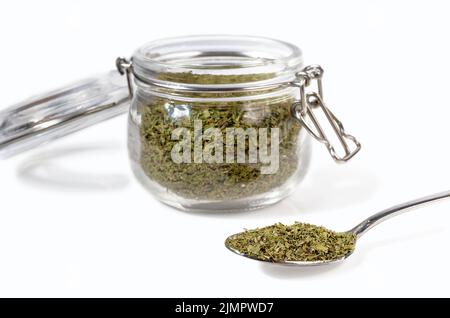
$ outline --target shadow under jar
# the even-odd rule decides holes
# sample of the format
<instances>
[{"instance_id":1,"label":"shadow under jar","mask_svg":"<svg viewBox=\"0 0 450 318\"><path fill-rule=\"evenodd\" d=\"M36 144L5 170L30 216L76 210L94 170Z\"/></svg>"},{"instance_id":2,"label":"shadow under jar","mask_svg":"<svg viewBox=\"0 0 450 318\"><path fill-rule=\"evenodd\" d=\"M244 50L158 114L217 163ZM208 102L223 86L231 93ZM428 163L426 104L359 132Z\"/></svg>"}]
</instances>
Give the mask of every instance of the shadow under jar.
<instances>
[{"instance_id":1,"label":"shadow under jar","mask_svg":"<svg viewBox=\"0 0 450 318\"><path fill-rule=\"evenodd\" d=\"M258 208L277 202L289 194L303 177L308 167L310 155L309 137L299 121L292 116L292 106L299 97L299 88L290 84L296 73L302 69L302 58L298 48L286 43L268 39L249 37L212 36L199 36L177 38L149 43L136 51L132 60L135 87L129 117L129 149L132 167L136 176L160 201L180 209L198 211L243 210Z\"/></svg>"}]
</instances>

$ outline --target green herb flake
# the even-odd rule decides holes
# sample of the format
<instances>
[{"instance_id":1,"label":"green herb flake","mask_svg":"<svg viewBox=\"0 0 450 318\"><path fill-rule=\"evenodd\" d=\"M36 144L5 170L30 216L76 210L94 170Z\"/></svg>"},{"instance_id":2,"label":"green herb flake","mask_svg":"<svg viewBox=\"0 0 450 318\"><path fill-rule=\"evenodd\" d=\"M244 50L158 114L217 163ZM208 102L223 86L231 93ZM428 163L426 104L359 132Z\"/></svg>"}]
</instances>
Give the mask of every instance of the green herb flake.
<instances>
[{"instance_id":1,"label":"green herb flake","mask_svg":"<svg viewBox=\"0 0 450 318\"><path fill-rule=\"evenodd\" d=\"M276 262L289 261L330 261L342 258L353 252L356 242L356 237L353 233L347 232L338 233L327 229L323 227L310 224L296 222L294 225L287 226L280 223L270 226L245 231L235 235L227 239L226 245L239 252L258 259Z\"/></svg>"},{"instance_id":2,"label":"green herb flake","mask_svg":"<svg viewBox=\"0 0 450 318\"><path fill-rule=\"evenodd\" d=\"M291 107L295 97L290 94L261 99L214 101L214 98L242 97L264 93L260 91L253 92L183 93L182 97L200 98L201 101L185 101L175 98L175 92L169 90L165 98L155 94L138 93L135 102L140 115L140 166L149 179L157 183L168 191L184 198L199 200L233 200L245 198L269 192L284 184L299 171L299 134L302 127L291 115ZM171 151L177 141L171 139L171 134L174 129L183 127L193 131L195 120L202 120L204 130L217 127L225 136L227 128L267 128L270 141L270 128L279 128L279 170L272 174L261 174L261 167L266 164L258 163L193 163L174 163L171 157ZM246 82L269 79L273 74L250 75L240 76L195 75L191 73L179 73L177 74L160 74L161 79L185 83L206 84ZM245 150L248 159L249 144L247 140ZM223 151L225 157L226 147L224 143ZM211 97L213 101L207 101Z\"/></svg>"}]
</instances>

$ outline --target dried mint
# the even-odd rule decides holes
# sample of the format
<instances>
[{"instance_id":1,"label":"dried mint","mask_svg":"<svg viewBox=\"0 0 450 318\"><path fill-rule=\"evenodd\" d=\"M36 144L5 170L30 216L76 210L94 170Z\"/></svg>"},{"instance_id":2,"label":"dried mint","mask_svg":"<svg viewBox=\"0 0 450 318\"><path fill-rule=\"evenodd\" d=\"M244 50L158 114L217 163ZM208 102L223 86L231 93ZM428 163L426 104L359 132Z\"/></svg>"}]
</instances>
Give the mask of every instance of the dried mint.
<instances>
[{"instance_id":1,"label":"dried mint","mask_svg":"<svg viewBox=\"0 0 450 318\"><path fill-rule=\"evenodd\" d=\"M320 226L297 222L293 225L287 226L280 223L266 227L250 230L234 235L227 239L226 245L235 250L247 255L261 260L277 262L288 261L330 261L339 259L353 252L356 242L356 237L353 233L347 232L335 232Z\"/></svg>"},{"instance_id":2,"label":"dried mint","mask_svg":"<svg viewBox=\"0 0 450 318\"><path fill-rule=\"evenodd\" d=\"M192 92L181 92L183 98L177 99L175 91L160 89L159 94L140 92L135 100L141 116L140 135L141 140L140 155L140 164L145 174L152 180L173 193L185 198L200 200L228 200L245 198L267 192L281 186L298 171L299 134L301 126L291 115L291 108L294 98L291 94L275 94L271 97L260 99L244 99L250 95L270 93L270 91L198 93ZM202 120L204 130L210 127L219 128L224 135L226 128L268 128L270 141L270 128L279 128L279 170L273 174L260 174L262 163L196 163L174 163L171 157L171 150L178 141L170 139L173 129L183 127L193 130L194 120ZM270 78L271 74L234 76L226 75L197 75L190 73L161 73L158 78L174 82L196 84L217 84L258 81ZM217 98L229 98L224 101L217 101ZM249 146L247 142L245 152L248 152ZM223 152L227 151L224 143ZM186 97L191 99L185 102Z\"/></svg>"}]
</instances>

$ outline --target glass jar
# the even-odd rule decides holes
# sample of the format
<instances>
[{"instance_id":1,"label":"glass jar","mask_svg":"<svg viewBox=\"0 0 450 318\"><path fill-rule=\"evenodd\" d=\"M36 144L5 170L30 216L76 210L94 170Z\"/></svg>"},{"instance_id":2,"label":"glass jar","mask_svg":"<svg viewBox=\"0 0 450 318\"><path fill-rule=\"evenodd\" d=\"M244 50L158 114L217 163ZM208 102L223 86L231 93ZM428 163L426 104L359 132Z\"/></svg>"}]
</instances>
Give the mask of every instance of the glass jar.
<instances>
[{"instance_id":1,"label":"glass jar","mask_svg":"<svg viewBox=\"0 0 450 318\"><path fill-rule=\"evenodd\" d=\"M286 197L303 178L308 168L311 154L310 136L325 144L335 161L348 161L361 147L354 137L346 134L341 123L323 103L321 79L323 71L319 66L304 67L301 52L295 45L272 39L244 36L188 36L151 42L136 50L131 59L118 58L117 65L119 72L126 75L127 83L111 73L64 88L12 107L0 114L0 123L5 128L0 138L0 152L9 154L32 147L51 138L55 138L117 114L129 107L128 145L132 169L139 181L159 200L178 209L193 211L225 211L254 209L272 204ZM343 147L344 155L339 157L312 109L321 109ZM307 91L313 81L317 82L317 89ZM351 150L348 141L354 142L354 146Z\"/></svg>"},{"instance_id":2,"label":"glass jar","mask_svg":"<svg viewBox=\"0 0 450 318\"><path fill-rule=\"evenodd\" d=\"M309 137L298 121L291 114L292 105L298 99L299 89L287 83L303 67L301 52L294 46L279 41L249 37L211 36L196 36L176 38L149 43L136 51L132 60L135 89L129 117L129 150L133 171L142 184L161 201L177 208L189 210L237 210L258 208L278 201L290 193L306 172L310 156ZM186 144L180 151L181 161L173 156L174 146L179 148L185 140ZM259 150L267 152L265 163L260 160ZM272 140L278 149L271 154ZM260 145L259 140L265 138L268 143Z\"/></svg>"}]
</instances>

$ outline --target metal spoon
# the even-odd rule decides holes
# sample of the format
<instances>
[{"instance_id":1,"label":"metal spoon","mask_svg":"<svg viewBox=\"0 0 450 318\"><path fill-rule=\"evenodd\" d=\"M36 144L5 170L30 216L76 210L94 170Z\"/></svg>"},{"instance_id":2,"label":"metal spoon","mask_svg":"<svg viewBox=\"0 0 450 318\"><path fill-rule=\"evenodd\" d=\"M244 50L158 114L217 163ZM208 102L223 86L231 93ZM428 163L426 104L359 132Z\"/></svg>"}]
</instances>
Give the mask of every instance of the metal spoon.
<instances>
[{"instance_id":1,"label":"metal spoon","mask_svg":"<svg viewBox=\"0 0 450 318\"><path fill-rule=\"evenodd\" d=\"M358 239L369 230L380 223L390 218L401 214L408 211L409 209L426 203L450 197L450 191L445 191L406 202L381 211L369 217L347 232L355 234ZM261 261L285 265L302 266L310 266L331 264L341 262L352 254L352 252L339 259L319 261L285 261L277 262L266 260L262 260L243 253L229 246L225 243L226 247L233 252L241 256ZM234 236L239 234L235 234L229 237L231 238Z\"/></svg>"}]
</instances>

